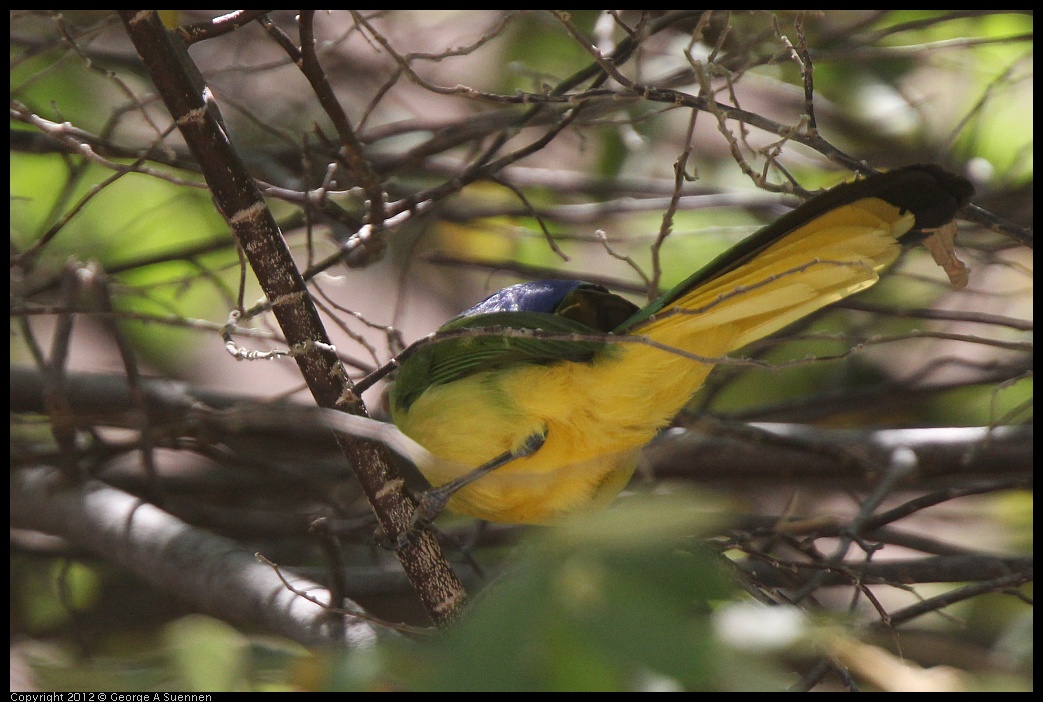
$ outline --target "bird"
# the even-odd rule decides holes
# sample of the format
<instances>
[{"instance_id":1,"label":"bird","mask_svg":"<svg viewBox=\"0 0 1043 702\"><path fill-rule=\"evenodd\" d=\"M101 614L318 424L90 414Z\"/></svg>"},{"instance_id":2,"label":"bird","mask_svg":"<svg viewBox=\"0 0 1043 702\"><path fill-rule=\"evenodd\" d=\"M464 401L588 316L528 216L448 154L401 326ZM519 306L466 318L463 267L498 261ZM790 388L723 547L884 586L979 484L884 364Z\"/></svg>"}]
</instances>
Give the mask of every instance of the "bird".
<instances>
[{"instance_id":1,"label":"bird","mask_svg":"<svg viewBox=\"0 0 1043 702\"><path fill-rule=\"evenodd\" d=\"M445 323L429 341L401 360L389 391L390 417L399 430L438 458L418 467L439 497L437 508L502 524L552 524L571 514L606 506L626 487L636 467L641 449L675 418L723 357L824 307L873 286L904 249L949 225L975 193L969 181L934 164L917 164L872 174L825 190L743 240L643 308L597 284L575 280L540 280L508 286Z\"/></svg>"}]
</instances>

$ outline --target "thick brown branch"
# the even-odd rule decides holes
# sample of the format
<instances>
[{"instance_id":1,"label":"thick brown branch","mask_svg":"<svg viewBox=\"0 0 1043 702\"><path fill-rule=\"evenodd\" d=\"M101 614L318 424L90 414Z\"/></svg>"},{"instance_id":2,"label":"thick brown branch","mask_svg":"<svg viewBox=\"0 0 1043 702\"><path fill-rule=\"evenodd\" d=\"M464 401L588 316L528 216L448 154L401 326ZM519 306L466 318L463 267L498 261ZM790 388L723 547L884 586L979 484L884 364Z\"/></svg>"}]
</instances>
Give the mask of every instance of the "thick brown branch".
<instances>
[{"instance_id":1,"label":"thick brown branch","mask_svg":"<svg viewBox=\"0 0 1043 702\"><path fill-rule=\"evenodd\" d=\"M317 311L273 217L229 137L204 82L183 46L176 45L176 35L166 31L155 12L127 10L119 13L127 31L174 120L199 163L218 208L228 222L259 281L318 405L364 415L365 407L350 391L350 383L330 342ZM410 528L415 504L401 486L402 482L381 446L341 436L337 439L371 502L383 529L393 539ZM442 624L452 618L464 596L461 584L445 560L434 537L427 532L399 551L399 558L433 620Z\"/></svg>"}]
</instances>

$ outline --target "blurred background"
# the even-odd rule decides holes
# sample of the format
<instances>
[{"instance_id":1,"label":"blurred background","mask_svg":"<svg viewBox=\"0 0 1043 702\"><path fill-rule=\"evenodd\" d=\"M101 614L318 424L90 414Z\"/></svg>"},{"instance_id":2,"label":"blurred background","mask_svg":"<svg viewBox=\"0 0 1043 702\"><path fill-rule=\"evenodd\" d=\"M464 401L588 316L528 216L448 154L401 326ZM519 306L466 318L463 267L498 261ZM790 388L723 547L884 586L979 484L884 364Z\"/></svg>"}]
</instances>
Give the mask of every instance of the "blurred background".
<instances>
[{"instance_id":1,"label":"blurred background","mask_svg":"<svg viewBox=\"0 0 1043 702\"><path fill-rule=\"evenodd\" d=\"M357 381L454 315L506 285L541 277L598 281L642 304L817 191L867 171L934 162L973 181L978 193L961 219L956 251L971 270L969 287L956 291L924 250L912 250L872 289L740 353L758 363L721 366L669 433L651 447L631 489L611 513L562 531L484 526L449 516L440 521L455 567L479 602L450 636L397 636L362 650L316 652L255 622L230 627L186 584L158 585L116 564L111 552L67 538L42 486L17 489L39 500L12 505L12 690L437 689L1029 689L1031 685L1031 399L1033 123L1032 14L1019 12L431 11L324 11L308 17L322 74L343 110L383 198L382 222L373 222L372 193L352 169L331 113L295 62L301 20L292 12L165 11L214 97L230 137L277 219L346 369ZM54 465L147 501L204 533L222 535L322 584L343 576L348 594L382 623L427 624L334 443L299 410L310 398L285 341L118 17L107 11L13 11L10 16L12 482ZM194 401L218 408L283 403L285 419L262 430L207 426L189 414ZM920 452L916 474L878 496L890 440ZM383 382L363 395L372 417L386 418ZM337 559L310 527L319 516L332 523ZM897 558L921 571L852 571ZM947 437L879 432L948 428ZM881 514L877 532L848 535ZM792 571L788 581L765 564Z\"/></svg>"}]
</instances>

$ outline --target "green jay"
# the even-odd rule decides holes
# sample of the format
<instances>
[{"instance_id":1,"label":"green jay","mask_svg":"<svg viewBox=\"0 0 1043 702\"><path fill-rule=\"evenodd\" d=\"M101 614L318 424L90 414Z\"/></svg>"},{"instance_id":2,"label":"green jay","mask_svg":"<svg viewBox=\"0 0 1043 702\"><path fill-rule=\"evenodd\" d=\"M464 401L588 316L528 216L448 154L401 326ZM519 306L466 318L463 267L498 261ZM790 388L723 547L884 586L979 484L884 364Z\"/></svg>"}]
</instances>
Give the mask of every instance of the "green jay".
<instances>
[{"instance_id":1,"label":"green jay","mask_svg":"<svg viewBox=\"0 0 1043 702\"><path fill-rule=\"evenodd\" d=\"M642 309L599 285L573 280L543 280L506 287L444 324L431 342L403 360L390 391L391 418L400 430L439 459L420 468L434 487L452 485L448 509L499 523L549 523L569 513L606 504L625 487L637 464L639 452L683 408L721 358L832 303L871 287L902 250L950 223L975 192L969 182L934 165L914 165L844 183L818 195L747 238Z\"/></svg>"}]
</instances>

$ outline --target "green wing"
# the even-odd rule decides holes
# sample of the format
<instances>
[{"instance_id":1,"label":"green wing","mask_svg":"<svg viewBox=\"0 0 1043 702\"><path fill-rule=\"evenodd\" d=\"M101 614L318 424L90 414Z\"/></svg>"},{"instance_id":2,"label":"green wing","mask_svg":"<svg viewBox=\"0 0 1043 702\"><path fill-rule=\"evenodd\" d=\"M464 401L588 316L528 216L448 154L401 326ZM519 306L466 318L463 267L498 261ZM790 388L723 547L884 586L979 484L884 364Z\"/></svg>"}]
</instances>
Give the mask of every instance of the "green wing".
<instances>
[{"instance_id":1,"label":"green wing","mask_svg":"<svg viewBox=\"0 0 1043 702\"><path fill-rule=\"evenodd\" d=\"M480 371L497 370L523 364L544 364L561 361L584 362L592 360L595 354L606 347L606 342L590 339L606 333L569 318L549 313L511 311L488 313L454 319L439 329L439 334L455 334L422 347L405 361L399 370L391 392L391 400L397 412L405 410L431 385L449 383ZM553 334L586 336L586 339L552 339L523 335L536 330ZM491 333L468 334L467 330L485 330ZM520 332L508 334L503 331Z\"/></svg>"}]
</instances>

